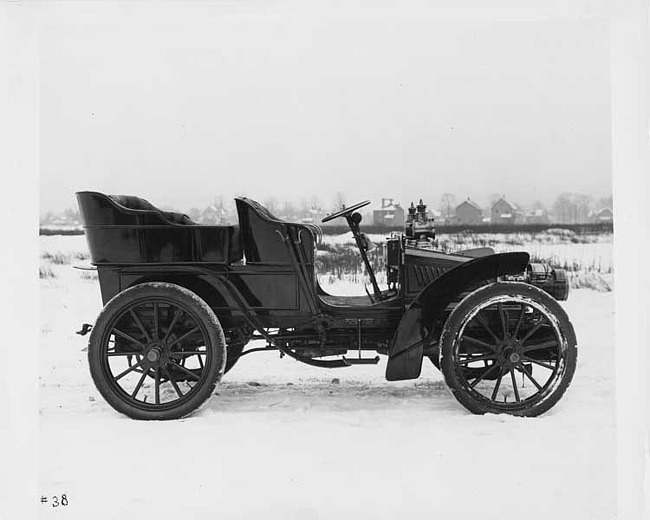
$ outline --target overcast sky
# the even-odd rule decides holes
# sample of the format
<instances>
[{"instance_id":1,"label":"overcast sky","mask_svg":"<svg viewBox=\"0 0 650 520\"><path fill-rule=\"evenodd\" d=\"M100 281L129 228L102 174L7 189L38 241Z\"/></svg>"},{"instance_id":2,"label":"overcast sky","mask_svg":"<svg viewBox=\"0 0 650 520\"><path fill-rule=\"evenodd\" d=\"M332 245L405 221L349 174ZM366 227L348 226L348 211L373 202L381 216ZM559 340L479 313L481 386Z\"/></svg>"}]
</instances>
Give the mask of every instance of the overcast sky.
<instances>
[{"instance_id":1,"label":"overcast sky","mask_svg":"<svg viewBox=\"0 0 650 520\"><path fill-rule=\"evenodd\" d=\"M524 205L538 199L549 204L560 191L584 192L599 197L611 194L609 35L605 22L530 21L526 22L435 22L422 15L371 18L298 14L290 17L276 16L274 2L259 3L260 9L229 4L223 15L204 20L185 16L178 23L73 23L44 25L40 34L40 212L75 206L74 191L85 189L142 196L157 204L184 209L205 206L220 194L228 199L241 192L261 201L269 198L299 200L317 193L327 206L341 190L349 202L391 196L406 204L421 197L435 208L446 191L481 202L495 192Z\"/></svg>"}]
</instances>

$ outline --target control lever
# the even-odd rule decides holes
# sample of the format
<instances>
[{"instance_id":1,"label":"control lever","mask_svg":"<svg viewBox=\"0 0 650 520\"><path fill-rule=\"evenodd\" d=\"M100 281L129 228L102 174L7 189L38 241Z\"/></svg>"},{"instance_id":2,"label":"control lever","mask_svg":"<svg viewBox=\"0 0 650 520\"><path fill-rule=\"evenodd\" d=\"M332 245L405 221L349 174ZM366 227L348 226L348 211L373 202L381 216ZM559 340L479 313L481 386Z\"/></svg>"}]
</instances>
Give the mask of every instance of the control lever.
<instances>
[{"instance_id":1,"label":"control lever","mask_svg":"<svg viewBox=\"0 0 650 520\"><path fill-rule=\"evenodd\" d=\"M374 305L375 301L373 297L369 291L366 284L364 284L364 289L372 304L373 303Z\"/></svg>"}]
</instances>

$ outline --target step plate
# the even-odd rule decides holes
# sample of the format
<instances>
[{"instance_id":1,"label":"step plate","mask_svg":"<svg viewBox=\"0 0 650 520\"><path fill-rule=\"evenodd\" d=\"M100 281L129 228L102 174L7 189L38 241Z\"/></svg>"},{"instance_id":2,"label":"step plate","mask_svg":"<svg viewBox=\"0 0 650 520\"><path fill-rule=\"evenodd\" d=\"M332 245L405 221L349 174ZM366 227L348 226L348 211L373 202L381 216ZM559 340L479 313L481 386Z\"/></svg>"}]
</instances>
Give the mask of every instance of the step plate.
<instances>
[{"instance_id":1,"label":"step plate","mask_svg":"<svg viewBox=\"0 0 650 520\"><path fill-rule=\"evenodd\" d=\"M370 364L374 365L378 364L380 360L380 356L376 356L373 358L348 358L344 357L342 358L345 363L349 365L363 365Z\"/></svg>"}]
</instances>

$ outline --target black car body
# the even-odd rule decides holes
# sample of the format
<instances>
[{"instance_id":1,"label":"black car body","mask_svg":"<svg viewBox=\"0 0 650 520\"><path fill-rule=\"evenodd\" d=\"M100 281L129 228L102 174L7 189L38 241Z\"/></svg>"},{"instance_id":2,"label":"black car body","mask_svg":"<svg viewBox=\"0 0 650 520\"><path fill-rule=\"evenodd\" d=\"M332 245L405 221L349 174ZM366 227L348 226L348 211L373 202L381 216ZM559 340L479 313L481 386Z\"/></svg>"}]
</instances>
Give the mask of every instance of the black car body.
<instances>
[{"instance_id":1,"label":"black car body","mask_svg":"<svg viewBox=\"0 0 650 520\"><path fill-rule=\"evenodd\" d=\"M91 372L100 391L115 408L135 418L175 418L188 414L206 399L223 373L249 352L273 349L308 364L330 368L377 363L379 356L366 356L367 352L388 355L386 378L390 381L419 378L424 356L442 370L455 396L471 411L536 415L545 411L557 401L570 382L575 366L576 338L569 320L557 301L568 298L568 282L563 271L530 262L526 252L495 254L489 247L450 254L435 250L431 239L434 231L421 206L411 209L405 233L392 235L386 242L387 288L379 289L367 256L368 241L360 230L361 215L355 211L369 202L345 208L324 220L346 218L373 286L366 296L340 296L328 294L317 282L315 251L322 234L317 226L280 220L257 202L243 197L236 200L239 225L213 226L195 224L184 214L162 211L143 199L127 196L111 196L89 191L76 193L93 265L97 268L106 320L98 319L90 343ZM515 376L523 378L538 392L525 398L516 389ZM179 328L180 316L193 316L182 342ZM137 395L151 383L153 397L143 402ZM507 383L513 387L502 404L498 389ZM253 339L265 339L266 347L245 348ZM166 401L159 395L164 386L177 398ZM128 361L123 370L112 367L113 358ZM548 371L548 381L540 382L533 372ZM201 302L202 310L193 312L191 298ZM210 339L210 328L218 328L221 336ZM490 382L490 397L478 389ZM470 317L483 301L493 302ZM127 389L119 382L129 378L135 379ZM175 303L174 296L182 293L186 303ZM185 393L179 388L181 382L193 388Z\"/></svg>"}]
</instances>

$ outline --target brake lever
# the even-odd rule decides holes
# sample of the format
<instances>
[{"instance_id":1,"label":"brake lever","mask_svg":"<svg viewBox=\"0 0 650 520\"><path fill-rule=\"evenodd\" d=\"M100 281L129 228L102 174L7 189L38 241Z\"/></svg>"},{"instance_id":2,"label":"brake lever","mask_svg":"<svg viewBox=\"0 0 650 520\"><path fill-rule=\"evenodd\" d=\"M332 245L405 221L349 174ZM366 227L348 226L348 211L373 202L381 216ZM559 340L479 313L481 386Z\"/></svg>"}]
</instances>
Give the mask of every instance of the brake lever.
<instances>
[{"instance_id":1,"label":"brake lever","mask_svg":"<svg viewBox=\"0 0 650 520\"><path fill-rule=\"evenodd\" d=\"M364 289L372 304L376 303L373 297L368 290L366 284L364 284Z\"/></svg>"}]
</instances>

